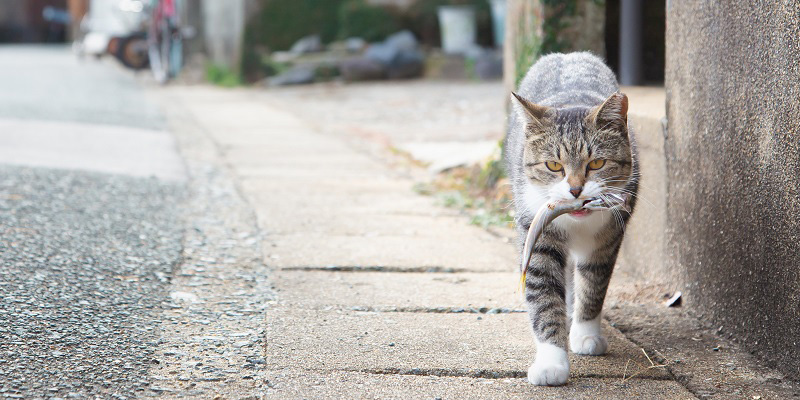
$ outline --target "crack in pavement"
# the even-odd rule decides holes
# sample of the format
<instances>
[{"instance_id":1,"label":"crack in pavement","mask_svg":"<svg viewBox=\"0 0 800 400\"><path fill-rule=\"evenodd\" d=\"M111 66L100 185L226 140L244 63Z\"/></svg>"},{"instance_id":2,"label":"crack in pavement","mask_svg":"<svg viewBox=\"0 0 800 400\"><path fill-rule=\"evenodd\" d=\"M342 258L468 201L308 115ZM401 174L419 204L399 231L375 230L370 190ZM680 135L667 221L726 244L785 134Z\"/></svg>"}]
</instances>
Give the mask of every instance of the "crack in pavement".
<instances>
[{"instance_id":1,"label":"crack in pavement","mask_svg":"<svg viewBox=\"0 0 800 400\"><path fill-rule=\"evenodd\" d=\"M421 368L381 368L379 369L342 370L346 372L358 372L382 375L410 375L425 376L448 377L462 377L480 379L493 379L526 378L528 372L520 370L501 370L477 369ZM618 374L590 374L581 374L579 378L610 379L618 379L623 380L625 376ZM640 380L667 381L672 380L671 376L636 376Z\"/></svg>"},{"instance_id":2,"label":"crack in pavement","mask_svg":"<svg viewBox=\"0 0 800 400\"><path fill-rule=\"evenodd\" d=\"M497 314L520 313L524 313L528 310L520 309L515 309L503 307L477 307L479 308L471 307L395 307L397 306L385 307L353 306L349 310L364 312L392 312L415 313L462 313L485 314Z\"/></svg>"},{"instance_id":3,"label":"crack in pavement","mask_svg":"<svg viewBox=\"0 0 800 400\"><path fill-rule=\"evenodd\" d=\"M451 268L439 266L406 267L400 266L363 266L353 265L345 266L334 265L330 266L306 266L284 267L278 269L282 271L315 271L338 272L376 272L399 273L488 273L509 272L506 270L488 270L478 271L460 268Z\"/></svg>"}]
</instances>

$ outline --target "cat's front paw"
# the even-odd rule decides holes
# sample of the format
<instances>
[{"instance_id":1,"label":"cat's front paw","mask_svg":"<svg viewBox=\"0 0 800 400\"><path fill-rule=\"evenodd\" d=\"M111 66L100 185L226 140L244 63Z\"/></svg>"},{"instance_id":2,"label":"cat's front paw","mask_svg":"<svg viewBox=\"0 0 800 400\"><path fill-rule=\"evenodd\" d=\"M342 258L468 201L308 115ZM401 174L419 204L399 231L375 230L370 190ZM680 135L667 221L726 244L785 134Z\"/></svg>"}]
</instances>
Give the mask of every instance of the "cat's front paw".
<instances>
[{"instance_id":1,"label":"cat's front paw","mask_svg":"<svg viewBox=\"0 0 800 400\"><path fill-rule=\"evenodd\" d=\"M533 384L543 386L557 386L565 384L569 375L569 363L566 351L556 346L543 344L539 343L535 360L528 370L528 381Z\"/></svg>"},{"instance_id":2,"label":"cat's front paw","mask_svg":"<svg viewBox=\"0 0 800 400\"><path fill-rule=\"evenodd\" d=\"M573 353L584 355L591 355L596 356L605 354L608 348L608 343L605 337L598 335L570 335L570 348Z\"/></svg>"},{"instance_id":3,"label":"cat's front paw","mask_svg":"<svg viewBox=\"0 0 800 400\"><path fill-rule=\"evenodd\" d=\"M568 378L569 372L569 366L560 364L547 364L534 362L530 367L528 371L528 381L534 385L545 386L559 386L565 384Z\"/></svg>"}]
</instances>

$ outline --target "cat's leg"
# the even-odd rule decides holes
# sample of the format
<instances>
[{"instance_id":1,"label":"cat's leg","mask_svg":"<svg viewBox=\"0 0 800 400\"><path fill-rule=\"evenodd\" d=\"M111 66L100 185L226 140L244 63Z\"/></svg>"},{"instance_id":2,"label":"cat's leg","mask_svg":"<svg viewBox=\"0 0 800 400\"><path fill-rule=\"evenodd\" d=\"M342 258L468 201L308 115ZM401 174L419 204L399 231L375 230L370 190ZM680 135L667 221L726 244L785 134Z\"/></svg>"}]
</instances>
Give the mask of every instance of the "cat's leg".
<instances>
[{"instance_id":1,"label":"cat's leg","mask_svg":"<svg viewBox=\"0 0 800 400\"><path fill-rule=\"evenodd\" d=\"M569 364L566 351L567 335L564 271L565 259L564 252L557 246L546 244L536 246L531 262L528 268L525 284L525 295L533 330L534 337L536 344L536 357L528 372L528 380L532 383L538 385L561 385L566 383L569 373Z\"/></svg>"},{"instance_id":2,"label":"cat's leg","mask_svg":"<svg viewBox=\"0 0 800 400\"><path fill-rule=\"evenodd\" d=\"M608 342L601 332L601 312L619 248L622 239L621 235L603 244L587 260L579 260L576 264L574 275L574 305L569 336L570 348L575 354L592 355L601 355L606 353L608 346Z\"/></svg>"}]
</instances>

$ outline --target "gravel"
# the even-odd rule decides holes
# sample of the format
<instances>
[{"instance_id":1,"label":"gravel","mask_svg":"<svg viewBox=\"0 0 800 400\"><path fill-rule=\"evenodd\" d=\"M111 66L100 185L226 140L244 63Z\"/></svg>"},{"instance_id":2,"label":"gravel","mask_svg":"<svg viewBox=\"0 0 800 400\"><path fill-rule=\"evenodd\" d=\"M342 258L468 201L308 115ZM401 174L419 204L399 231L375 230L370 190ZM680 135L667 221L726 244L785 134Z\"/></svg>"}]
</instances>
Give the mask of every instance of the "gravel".
<instances>
[{"instance_id":1,"label":"gravel","mask_svg":"<svg viewBox=\"0 0 800 400\"><path fill-rule=\"evenodd\" d=\"M0 167L0 328L0 398L76 398L90 394L133 396L148 389L147 369L160 362L153 355L158 344L159 313L174 268L180 257L182 231L176 211L181 188L154 180L88 173L12 167Z\"/></svg>"},{"instance_id":2,"label":"gravel","mask_svg":"<svg viewBox=\"0 0 800 400\"><path fill-rule=\"evenodd\" d=\"M135 398L139 397L178 398L262 398L266 386L264 341L265 311L274 297L260 253L260 237L252 209L238 191L233 176L215 156L217 148L194 130L177 134L191 179L187 187L166 184L156 180L89 173L13 167L0 167L0 308L0 398Z\"/></svg>"},{"instance_id":3,"label":"gravel","mask_svg":"<svg viewBox=\"0 0 800 400\"><path fill-rule=\"evenodd\" d=\"M157 386L150 389L157 394L165 393L174 397L213 398L218 395L228 398L258 397L264 390L264 361L265 310L273 296L267 278L266 268L261 261L258 232L254 224L252 211L241 198L232 182L223 171L213 166L190 162L193 177L189 199L184 207L189 225L184 242L183 261L177 270L170 289L169 301L163 311L160 333L163 342L156 354L161 363L152 365L150 373Z\"/></svg>"},{"instance_id":4,"label":"gravel","mask_svg":"<svg viewBox=\"0 0 800 400\"><path fill-rule=\"evenodd\" d=\"M260 244L262 239L257 226L254 211L237 187L235 176L220 157L220 150L204 129L180 107L169 107L167 113L190 177L186 200L182 208L186 226L181 264L177 267L170 289L169 300L162 311L160 333L163 341L156 354L161 363L150 366L150 376L155 383L150 394L157 397L256 399L263 398L266 388L265 332L267 307L274 302L275 296L268 278L269 270L263 262Z\"/></svg>"}]
</instances>

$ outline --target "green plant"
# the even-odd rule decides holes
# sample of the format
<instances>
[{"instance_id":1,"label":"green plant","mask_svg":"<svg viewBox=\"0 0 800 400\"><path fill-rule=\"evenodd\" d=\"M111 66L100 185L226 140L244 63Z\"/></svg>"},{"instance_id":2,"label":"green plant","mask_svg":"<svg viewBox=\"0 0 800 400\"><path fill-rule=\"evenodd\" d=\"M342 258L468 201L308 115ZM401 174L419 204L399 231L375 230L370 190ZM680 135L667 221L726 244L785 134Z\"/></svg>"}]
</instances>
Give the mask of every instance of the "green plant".
<instances>
[{"instance_id":1,"label":"green plant","mask_svg":"<svg viewBox=\"0 0 800 400\"><path fill-rule=\"evenodd\" d=\"M570 19L576 15L578 11L577 0L542 0L543 4L548 11L543 21L542 27L544 34L541 42L542 50L541 54L553 52L560 52L570 48L569 43L561 36L561 32L570 27Z\"/></svg>"},{"instance_id":2,"label":"green plant","mask_svg":"<svg viewBox=\"0 0 800 400\"><path fill-rule=\"evenodd\" d=\"M502 142L498 142L498 151L484 163L471 166L451 169L440 174L431 183L415 185L414 190L418 193L428 195L434 195L441 204L448 207L459 209L470 216L470 223L486 228L490 226L502 226L509 227L513 226L513 218L509 207L511 196L501 161L502 147Z\"/></svg>"},{"instance_id":3,"label":"green plant","mask_svg":"<svg viewBox=\"0 0 800 400\"><path fill-rule=\"evenodd\" d=\"M335 39L338 31L338 23L337 12L343 0L261 0L262 5L258 13L249 20L245 32L245 46L266 46L269 51L287 50L299 39L308 35L317 34L325 44Z\"/></svg>"},{"instance_id":4,"label":"green plant","mask_svg":"<svg viewBox=\"0 0 800 400\"><path fill-rule=\"evenodd\" d=\"M466 77L471 80L478 80L475 70L476 61L473 59L469 59L469 58L464 60L464 68Z\"/></svg>"},{"instance_id":5,"label":"green plant","mask_svg":"<svg viewBox=\"0 0 800 400\"><path fill-rule=\"evenodd\" d=\"M241 85L242 83L240 76L227 68L216 65L208 65L206 69L206 77L207 81L213 84L225 87L233 87Z\"/></svg>"},{"instance_id":6,"label":"green plant","mask_svg":"<svg viewBox=\"0 0 800 400\"><path fill-rule=\"evenodd\" d=\"M340 5L338 12L338 39L344 39L351 37L360 37L368 41L377 41L382 40L389 35L402 29L402 23L399 14L386 7L374 6L369 4L364 0L348 0Z\"/></svg>"}]
</instances>

